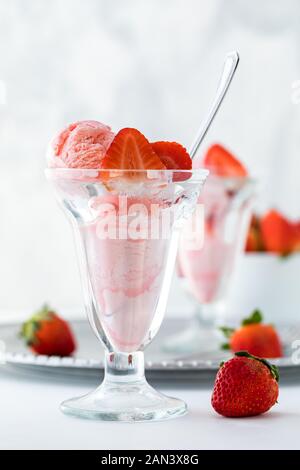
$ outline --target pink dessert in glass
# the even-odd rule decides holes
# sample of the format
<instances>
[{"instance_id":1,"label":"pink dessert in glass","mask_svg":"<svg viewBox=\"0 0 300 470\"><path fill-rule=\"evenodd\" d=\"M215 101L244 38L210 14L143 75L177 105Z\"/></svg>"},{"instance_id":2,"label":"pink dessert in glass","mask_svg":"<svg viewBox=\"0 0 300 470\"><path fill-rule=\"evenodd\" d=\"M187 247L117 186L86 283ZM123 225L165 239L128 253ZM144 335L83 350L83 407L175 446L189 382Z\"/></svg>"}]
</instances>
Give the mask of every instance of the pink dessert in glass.
<instances>
[{"instance_id":1,"label":"pink dessert in glass","mask_svg":"<svg viewBox=\"0 0 300 470\"><path fill-rule=\"evenodd\" d=\"M117 197L113 204L109 197L92 199L93 210L96 216L95 221L81 227L81 235L86 247L86 251L92 287L97 302L100 307L99 312L103 328L112 345L119 351L133 351L138 349L145 341L154 318L158 296L161 289L168 252L169 244L168 239L151 239L149 231L153 222L149 214L144 214L144 208L150 205L150 201L133 198L126 199L127 211L132 213L131 217L132 221L139 216L139 224L131 226L129 237L123 239L118 237L104 237L102 232L103 222L109 223L111 230L122 230L122 218ZM162 217L157 215L157 223L161 222ZM169 210L160 208L159 213ZM109 211L101 214L103 208ZM130 221L126 220L126 229Z\"/></svg>"},{"instance_id":2,"label":"pink dessert in glass","mask_svg":"<svg viewBox=\"0 0 300 470\"><path fill-rule=\"evenodd\" d=\"M62 411L67 414L93 419L125 421L137 421L160 420L182 415L186 412L186 404L180 400L164 396L148 385L144 375L144 360L143 351L157 333L163 319L176 258L179 229L183 220L189 217L195 208L200 191L208 173L205 169L192 170L191 158L182 146L174 142L156 142L152 144L137 129L127 128L120 130L115 136L109 127L94 121L85 121L72 124L53 140L48 153L48 168L45 173L53 185L58 200L73 226L80 265L86 311L93 330L105 347L105 379L98 389L85 396L68 400L61 405Z\"/></svg>"},{"instance_id":3,"label":"pink dessert in glass","mask_svg":"<svg viewBox=\"0 0 300 470\"><path fill-rule=\"evenodd\" d=\"M160 227L164 214L171 209L162 205L160 200L155 201L155 193L150 186L148 193L141 185L140 192L144 198L133 197L127 194L128 186L125 181L120 181L117 196L115 190L98 197L91 197L88 204L91 215L91 222L80 225L80 233L85 249L92 291L99 308L98 314L104 332L112 346L118 351L136 351L146 340L155 316L157 300L162 287L163 276L168 255L169 241L158 233L156 239L152 239L149 232L154 223ZM47 156L49 168L70 168L78 170L101 168L106 154L115 137L110 127L96 121L82 121L71 124L52 140ZM131 223L130 217L132 220L130 236L119 237L117 231L124 223L125 229ZM151 165L156 164L157 170L166 168L155 153L151 157ZM164 144L174 146L177 152L180 144L159 142L152 145L160 151ZM111 231L117 230L111 237L101 233L104 224L109 224ZM63 182L59 183L70 193L76 194L77 188L72 188L71 184ZM119 207L122 194L126 208L125 212ZM156 205L156 212L154 216L150 211L152 205ZM146 233L141 233L141 224L147 227ZM119 162L112 161L116 168L121 170ZM133 223L138 216L140 222L136 227ZM183 153L185 159L189 159L186 153Z\"/></svg>"},{"instance_id":4,"label":"pink dessert in glass","mask_svg":"<svg viewBox=\"0 0 300 470\"><path fill-rule=\"evenodd\" d=\"M232 189L228 191L223 181L212 176L209 180L205 189L203 197L200 197L199 204L204 204L204 246L200 249L197 247L194 249L187 247L183 238L180 244L178 260L182 276L188 279L187 286L197 301L203 304L209 304L217 301L223 297L235 264L235 259L239 252L241 235L241 229L244 239L244 229L246 230L243 207L239 210L235 210L232 206L236 197L237 190Z\"/></svg>"}]
</instances>

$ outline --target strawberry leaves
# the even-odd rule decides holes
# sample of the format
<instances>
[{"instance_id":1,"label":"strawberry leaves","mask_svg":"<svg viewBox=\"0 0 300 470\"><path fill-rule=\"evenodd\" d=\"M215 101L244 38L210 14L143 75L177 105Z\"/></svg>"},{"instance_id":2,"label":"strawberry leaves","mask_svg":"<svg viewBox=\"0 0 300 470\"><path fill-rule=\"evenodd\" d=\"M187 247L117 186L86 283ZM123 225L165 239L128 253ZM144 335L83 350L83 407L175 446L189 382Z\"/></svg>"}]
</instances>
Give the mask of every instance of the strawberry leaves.
<instances>
[{"instance_id":1,"label":"strawberry leaves","mask_svg":"<svg viewBox=\"0 0 300 470\"><path fill-rule=\"evenodd\" d=\"M231 339L230 338L235 331L235 329L223 326L224 327L220 327L219 329L224 335L227 339ZM221 349L224 350L230 350L230 346L229 342L227 342L222 344L221 345Z\"/></svg>"},{"instance_id":2,"label":"strawberry leaves","mask_svg":"<svg viewBox=\"0 0 300 470\"><path fill-rule=\"evenodd\" d=\"M31 346L37 343L36 333L38 332L41 327L41 321L49 321L53 315L52 311L47 304L44 304L41 309L34 314L31 319L24 323L19 334L20 337L25 339L27 346Z\"/></svg>"},{"instance_id":3,"label":"strawberry leaves","mask_svg":"<svg viewBox=\"0 0 300 470\"><path fill-rule=\"evenodd\" d=\"M274 379L278 382L279 382L280 375L279 377L279 371L278 367L270 363L266 359L255 356L250 354L246 351L239 351L235 353L235 356L240 357L246 357L251 359L256 360L260 362L266 366L270 371Z\"/></svg>"},{"instance_id":4,"label":"strawberry leaves","mask_svg":"<svg viewBox=\"0 0 300 470\"><path fill-rule=\"evenodd\" d=\"M222 332L226 338L230 338L231 336L235 331L235 329L223 326L224 327L220 327L219 330L222 331Z\"/></svg>"},{"instance_id":5,"label":"strawberry leaves","mask_svg":"<svg viewBox=\"0 0 300 470\"><path fill-rule=\"evenodd\" d=\"M244 326L252 324L257 324L262 322L263 320L263 316L260 310L256 309L258 310L253 311L253 313L247 318L243 320L241 325Z\"/></svg>"}]
</instances>

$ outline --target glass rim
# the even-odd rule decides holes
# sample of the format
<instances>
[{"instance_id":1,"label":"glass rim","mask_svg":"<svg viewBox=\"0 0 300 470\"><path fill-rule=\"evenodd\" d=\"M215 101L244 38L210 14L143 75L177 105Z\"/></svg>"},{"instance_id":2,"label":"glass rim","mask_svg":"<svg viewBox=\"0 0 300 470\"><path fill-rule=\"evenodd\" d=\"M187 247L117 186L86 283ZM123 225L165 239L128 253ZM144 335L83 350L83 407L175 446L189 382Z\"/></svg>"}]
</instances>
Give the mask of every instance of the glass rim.
<instances>
[{"instance_id":1,"label":"glass rim","mask_svg":"<svg viewBox=\"0 0 300 470\"><path fill-rule=\"evenodd\" d=\"M132 182L137 182L141 178L148 182L171 181L183 182L204 183L209 175L209 171L205 169L177 170L164 170L158 169L154 170L142 169L137 170L101 169L66 168L45 168L45 175L48 180L63 180L87 182L98 182L103 179L106 180L117 181L123 178L129 183L132 178Z\"/></svg>"},{"instance_id":2,"label":"glass rim","mask_svg":"<svg viewBox=\"0 0 300 470\"><path fill-rule=\"evenodd\" d=\"M115 175L122 173L126 174L135 173L140 174L144 173L155 174L161 173L162 174L172 174L176 173L191 174L191 173L205 176L209 176L210 179L227 182L231 182L235 181L240 182L257 182L258 178L250 176L224 176L215 174L210 170L204 167L199 168L185 169L114 169L92 168L80 168L58 167L47 167L44 171L49 174L58 172L65 173L75 174L84 172L88 175L93 175L94 172L117 174Z\"/></svg>"},{"instance_id":3,"label":"glass rim","mask_svg":"<svg viewBox=\"0 0 300 470\"><path fill-rule=\"evenodd\" d=\"M215 174L213 174L210 170L209 173L209 180L212 181L223 182L224 184L231 183L245 183L243 184L250 183L255 184L259 183L259 179L255 177L251 176L239 177L241 176L234 176L230 177L228 176L223 176Z\"/></svg>"},{"instance_id":4,"label":"glass rim","mask_svg":"<svg viewBox=\"0 0 300 470\"><path fill-rule=\"evenodd\" d=\"M95 178L100 174L109 173L113 179L115 177L125 176L133 173L138 174L152 176L158 178L159 176L167 176L179 174L184 175L184 174L200 178L201 180L206 179L211 183L215 182L221 185L227 186L228 185L236 185L240 186L249 185L255 185L259 184L259 179L251 176L239 177L236 176L232 177L223 176L214 174L208 169L204 167L202 168L193 168L189 170L181 169L164 169L166 170L158 169L113 169L91 168L79 168L57 167L49 167L44 170L47 177L58 175L64 176L70 176L83 178L85 176L88 178Z\"/></svg>"},{"instance_id":5,"label":"glass rim","mask_svg":"<svg viewBox=\"0 0 300 470\"><path fill-rule=\"evenodd\" d=\"M92 168L68 168L62 167L52 168L50 167L45 169L45 173L54 173L59 172L72 174L86 172L84 173L91 174L97 172L106 173L108 172L114 174L125 173L123 174L138 173L136 174L143 173L150 173L156 174L160 173L164 174L183 173L188 174L192 173L197 174L202 174L208 176L211 172L205 168L199 168L195 169L193 168L189 170L183 169L114 169Z\"/></svg>"}]
</instances>

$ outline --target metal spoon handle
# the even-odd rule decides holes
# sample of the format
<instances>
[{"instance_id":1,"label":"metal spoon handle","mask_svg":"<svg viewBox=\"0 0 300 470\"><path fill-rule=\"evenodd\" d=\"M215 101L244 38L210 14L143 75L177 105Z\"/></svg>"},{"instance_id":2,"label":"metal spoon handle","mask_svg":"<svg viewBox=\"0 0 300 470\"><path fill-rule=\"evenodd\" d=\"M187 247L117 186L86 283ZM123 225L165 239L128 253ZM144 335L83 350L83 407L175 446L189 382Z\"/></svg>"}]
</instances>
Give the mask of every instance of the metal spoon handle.
<instances>
[{"instance_id":1,"label":"metal spoon handle","mask_svg":"<svg viewBox=\"0 0 300 470\"><path fill-rule=\"evenodd\" d=\"M210 111L208 115L200 127L199 131L195 140L190 150L190 155L192 159L194 158L200 145L209 129L216 114L226 94L230 84L232 80L236 70L239 62L239 57L238 52L234 51L229 53L228 53L225 60L221 78L219 84L216 94L215 98L211 106Z\"/></svg>"}]
</instances>

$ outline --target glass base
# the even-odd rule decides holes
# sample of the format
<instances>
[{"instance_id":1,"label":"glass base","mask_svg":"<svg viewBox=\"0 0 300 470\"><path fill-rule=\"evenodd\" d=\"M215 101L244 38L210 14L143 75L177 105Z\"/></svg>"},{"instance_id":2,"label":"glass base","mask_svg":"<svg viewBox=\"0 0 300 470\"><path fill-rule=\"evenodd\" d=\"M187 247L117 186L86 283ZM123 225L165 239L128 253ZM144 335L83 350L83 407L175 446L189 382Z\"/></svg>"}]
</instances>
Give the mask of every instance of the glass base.
<instances>
[{"instance_id":1,"label":"glass base","mask_svg":"<svg viewBox=\"0 0 300 470\"><path fill-rule=\"evenodd\" d=\"M162 348L167 352L184 353L211 352L220 349L221 340L220 339L220 335L215 327L201 327L199 324L193 327L191 326L182 332L167 338Z\"/></svg>"},{"instance_id":2,"label":"glass base","mask_svg":"<svg viewBox=\"0 0 300 470\"><path fill-rule=\"evenodd\" d=\"M187 353L191 354L196 353L209 353L220 350L220 346L224 342L224 338L222 334L219 330L219 324L223 324L223 318L225 307L224 303L221 301L217 301L210 304L205 304L199 305L196 302L196 311L193 318L189 320L189 324L186 329L166 339L163 348L166 352L181 353Z\"/></svg>"},{"instance_id":3,"label":"glass base","mask_svg":"<svg viewBox=\"0 0 300 470\"><path fill-rule=\"evenodd\" d=\"M60 408L62 412L68 415L89 419L108 421L139 422L165 420L185 415L187 411L187 406L183 401L174 398L168 397L156 391L145 381L134 384L108 384L104 382L98 389L82 397L70 399L62 403Z\"/></svg>"}]
</instances>

